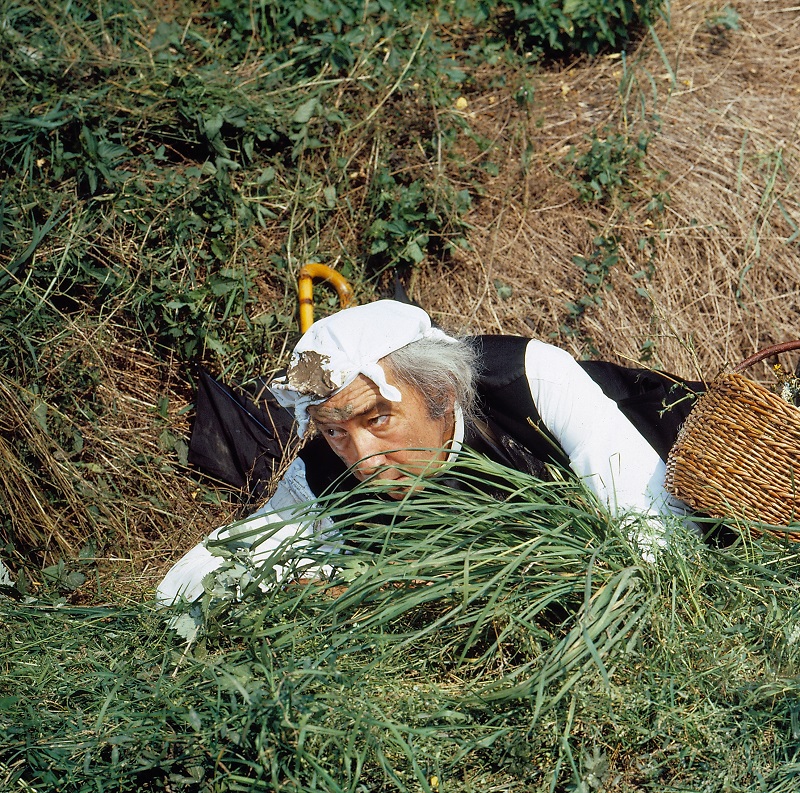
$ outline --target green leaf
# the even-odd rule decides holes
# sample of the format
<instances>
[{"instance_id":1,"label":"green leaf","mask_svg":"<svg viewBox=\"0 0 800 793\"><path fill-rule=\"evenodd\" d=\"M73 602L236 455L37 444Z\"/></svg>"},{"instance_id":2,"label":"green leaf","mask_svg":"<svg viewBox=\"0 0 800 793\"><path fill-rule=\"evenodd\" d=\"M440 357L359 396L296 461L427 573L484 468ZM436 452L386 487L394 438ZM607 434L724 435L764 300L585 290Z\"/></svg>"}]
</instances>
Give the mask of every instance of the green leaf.
<instances>
[{"instance_id":1,"label":"green leaf","mask_svg":"<svg viewBox=\"0 0 800 793\"><path fill-rule=\"evenodd\" d=\"M267 184L271 182L275 179L276 173L275 168L270 166L262 170L257 179L256 182L259 185Z\"/></svg>"},{"instance_id":2,"label":"green leaf","mask_svg":"<svg viewBox=\"0 0 800 793\"><path fill-rule=\"evenodd\" d=\"M225 244L217 239L212 239L210 246L212 252L217 259L221 261L227 260L228 256L228 252Z\"/></svg>"},{"instance_id":3,"label":"green leaf","mask_svg":"<svg viewBox=\"0 0 800 793\"><path fill-rule=\"evenodd\" d=\"M183 466L188 466L188 454L189 448L187 443L182 439L177 439L174 444L174 450L179 462Z\"/></svg>"},{"instance_id":4,"label":"green leaf","mask_svg":"<svg viewBox=\"0 0 800 793\"><path fill-rule=\"evenodd\" d=\"M180 46L182 32L180 26L175 22L166 22L162 21L158 25L154 34L149 44L149 48L153 51L165 49L171 46L176 47Z\"/></svg>"},{"instance_id":5,"label":"green leaf","mask_svg":"<svg viewBox=\"0 0 800 793\"><path fill-rule=\"evenodd\" d=\"M241 129L246 128L248 117L248 113L246 109L238 106L228 107L223 109L222 114L224 121L234 127Z\"/></svg>"},{"instance_id":6,"label":"green leaf","mask_svg":"<svg viewBox=\"0 0 800 793\"><path fill-rule=\"evenodd\" d=\"M210 115L203 117L202 124L203 131L208 138L212 139L219 136L224 120L222 113L218 111Z\"/></svg>"},{"instance_id":7,"label":"green leaf","mask_svg":"<svg viewBox=\"0 0 800 793\"><path fill-rule=\"evenodd\" d=\"M406 255L413 261L418 264L422 262L425 258L425 254L422 250L417 242L415 241L409 243L405 251Z\"/></svg>"},{"instance_id":8,"label":"green leaf","mask_svg":"<svg viewBox=\"0 0 800 793\"><path fill-rule=\"evenodd\" d=\"M37 399L33 409L33 417L40 428L46 435L49 435L47 420L48 408L47 404L41 400Z\"/></svg>"},{"instance_id":9,"label":"green leaf","mask_svg":"<svg viewBox=\"0 0 800 793\"><path fill-rule=\"evenodd\" d=\"M41 571L44 578L52 582L56 582L61 578L64 573L65 567L63 560L59 560L57 564L48 566Z\"/></svg>"},{"instance_id":10,"label":"green leaf","mask_svg":"<svg viewBox=\"0 0 800 793\"><path fill-rule=\"evenodd\" d=\"M84 574L77 571L73 571L65 574L60 581L60 587L64 590L69 591L73 591L77 589L85 582L86 578Z\"/></svg>"},{"instance_id":11,"label":"green leaf","mask_svg":"<svg viewBox=\"0 0 800 793\"><path fill-rule=\"evenodd\" d=\"M510 285L506 284L499 279L495 279L493 283L496 290L499 298L503 300L506 300L512 297L513 293L513 289Z\"/></svg>"},{"instance_id":12,"label":"green leaf","mask_svg":"<svg viewBox=\"0 0 800 793\"><path fill-rule=\"evenodd\" d=\"M238 283L230 280L224 280L216 279L211 282L211 290L214 295L218 297L229 293L237 289L239 285Z\"/></svg>"},{"instance_id":13,"label":"green leaf","mask_svg":"<svg viewBox=\"0 0 800 793\"><path fill-rule=\"evenodd\" d=\"M307 124L313 116L318 102L317 97L312 97L297 108L292 118L292 122L296 124Z\"/></svg>"},{"instance_id":14,"label":"green leaf","mask_svg":"<svg viewBox=\"0 0 800 793\"><path fill-rule=\"evenodd\" d=\"M175 446L177 439L168 429L164 429L159 436L159 444L162 450L167 451L171 451Z\"/></svg>"}]
</instances>

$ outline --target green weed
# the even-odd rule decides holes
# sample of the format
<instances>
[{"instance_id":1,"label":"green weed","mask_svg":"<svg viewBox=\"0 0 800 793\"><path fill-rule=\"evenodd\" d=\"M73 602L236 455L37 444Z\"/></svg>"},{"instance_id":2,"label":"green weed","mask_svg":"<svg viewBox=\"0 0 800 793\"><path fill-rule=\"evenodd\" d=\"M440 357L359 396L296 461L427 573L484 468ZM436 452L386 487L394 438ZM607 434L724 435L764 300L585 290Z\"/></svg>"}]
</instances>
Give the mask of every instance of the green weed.
<instances>
[{"instance_id":1,"label":"green weed","mask_svg":"<svg viewBox=\"0 0 800 793\"><path fill-rule=\"evenodd\" d=\"M420 265L429 253L438 258L453 248L466 246L466 232L469 227L464 218L471 203L469 191L457 190L444 179L430 185L417 179L406 185L397 182L391 174L381 171L374 176L371 184L373 221L367 231L370 259L378 269L406 265Z\"/></svg>"},{"instance_id":2,"label":"green weed","mask_svg":"<svg viewBox=\"0 0 800 793\"><path fill-rule=\"evenodd\" d=\"M643 131L632 141L627 134L606 129L600 134L594 131L587 137L588 149L579 154L574 146L566 157L566 162L571 164L574 170L571 182L584 202L608 202L618 201L636 190L642 171L650 137L650 133Z\"/></svg>"},{"instance_id":3,"label":"green weed","mask_svg":"<svg viewBox=\"0 0 800 793\"><path fill-rule=\"evenodd\" d=\"M470 190L450 177L447 152L464 121L438 115L435 130L418 129L418 117L451 106L467 77L466 64L504 56L492 28L496 9L492 4L465 2L443 5L432 17L427 6L414 2L357 6L338 0L297 5L274 1L246 3L219 2L197 14L181 5L174 20L154 20L127 4L106 5L101 11L79 2L57 9L34 3L2 4L0 38L9 67L5 108L0 115L0 163L5 185L1 242L17 252L3 261L3 280L16 294L29 290L46 295L57 310L101 304L156 343L159 354L227 360L232 354L254 360L262 353L263 329L255 326L253 259L259 233L286 236L281 247L288 270L267 273L278 289L289 290L292 272L340 231L332 209L348 208L347 225L356 229L362 245L349 254L355 279L392 267L445 258L453 247L464 246ZM398 129L368 168L360 151L377 125ZM330 183L341 162L368 176L365 198L352 196L347 174ZM325 195L298 218L294 192L302 184ZM459 52L443 25L470 31L471 46ZM420 150L419 169L397 169L396 160ZM25 262L36 252L36 266L26 272ZM65 223L58 206L74 208ZM48 253L65 246L61 258Z\"/></svg>"},{"instance_id":4,"label":"green weed","mask_svg":"<svg viewBox=\"0 0 800 793\"><path fill-rule=\"evenodd\" d=\"M610 278L613 269L619 260L618 240L614 235L606 236L599 235L593 239L593 249L588 256L574 255L571 261L583 272L582 281L585 292L575 301L566 303L567 317L560 330L566 336L583 335L581 325L585 312L593 306L602 305L604 291L610 290L614 287ZM584 337L584 341L588 344L588 355L597 355L590 337Z\"/></svg>"},{"instance_id":5,"label":"green weed","mask_svg":"<svg viewBox=\"0 0 800 793\"><path fill-rule=\"evenodd\" d=\"M562 2L509 0L508 5L512 13L514 36L522 48L552 54L581 52L595 55L602 50L610 48L620 49L635 31L654 21L665 5L659 0L564 0Z\"/></svg>"},{"instance_id":6,"label":"green weed","mask_svg":"<svg viewBox=\"0 0 800 793\"><path fill-rule=\"evenodd\" d=\"M739 14L734 6L726 4L709 17L706 24L709 30L718 34L723 34L727 31L739 31L741 19Z\"/></svg>"}]
</instances>

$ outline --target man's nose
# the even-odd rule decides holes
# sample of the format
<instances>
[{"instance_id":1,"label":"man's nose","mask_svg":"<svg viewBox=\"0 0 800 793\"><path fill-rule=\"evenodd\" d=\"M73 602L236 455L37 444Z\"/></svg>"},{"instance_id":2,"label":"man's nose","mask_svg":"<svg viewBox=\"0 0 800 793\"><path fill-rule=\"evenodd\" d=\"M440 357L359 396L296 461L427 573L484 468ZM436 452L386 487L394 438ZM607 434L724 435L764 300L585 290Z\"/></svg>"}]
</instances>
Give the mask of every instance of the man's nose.
<instances>
[{"instance_id":1,"label":"man's nose","mask_svg":"<svg viewBox=\"0 0 800 793\"><path fill-rule=\"evenodd\" d=\"M351 435L352 449L354 453L355 468L364 475L368 475L386 464L384 453L380 440L366 430Z\"/></svg>"}]
</instances>

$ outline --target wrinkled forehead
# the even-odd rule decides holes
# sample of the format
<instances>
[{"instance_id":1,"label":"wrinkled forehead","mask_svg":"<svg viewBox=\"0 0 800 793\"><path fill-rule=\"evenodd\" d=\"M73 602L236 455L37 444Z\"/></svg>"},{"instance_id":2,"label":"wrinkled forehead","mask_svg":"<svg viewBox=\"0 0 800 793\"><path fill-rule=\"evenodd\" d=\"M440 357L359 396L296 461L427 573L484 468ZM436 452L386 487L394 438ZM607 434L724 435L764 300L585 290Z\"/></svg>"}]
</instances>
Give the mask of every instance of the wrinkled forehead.
<instances>
[{"instance_id":1,"label":"wrinkled forehead","mask_svg":"<svg viewBox=\"0 0 800 793\"><path fill-rule=\"evenodd\" d=\"M368 414L379 408L386 406L390 401L385 398L376 384L364 375L359 375L355 380L324 401L308 407L308 411L314 421L319 422L345 421Z\"/></svg>"}]
</instances>

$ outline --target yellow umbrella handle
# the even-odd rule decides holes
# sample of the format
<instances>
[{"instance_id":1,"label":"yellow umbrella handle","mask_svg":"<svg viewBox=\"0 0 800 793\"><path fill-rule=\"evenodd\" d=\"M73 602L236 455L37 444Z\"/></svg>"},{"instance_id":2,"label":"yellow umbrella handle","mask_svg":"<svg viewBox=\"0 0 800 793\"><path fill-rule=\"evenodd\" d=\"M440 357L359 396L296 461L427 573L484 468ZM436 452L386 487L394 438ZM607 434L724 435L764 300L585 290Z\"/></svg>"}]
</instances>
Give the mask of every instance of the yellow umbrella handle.
<instances>
[{"instance_id":1,"label":"yellow umbrella handle","mask_svg":"<svg viewBox=\"0 0 800 793\"><path fill-rule=\"evenodd\" d=\"M353 291L350 285L343 275L329 266L318 263L308 263L301 267L298 277L299 317L301 332L305 333L313 323L313 278L320 278L329 282L336 289L342 309L346 307L353 301Z\"/></svg>"}]
</instances>

